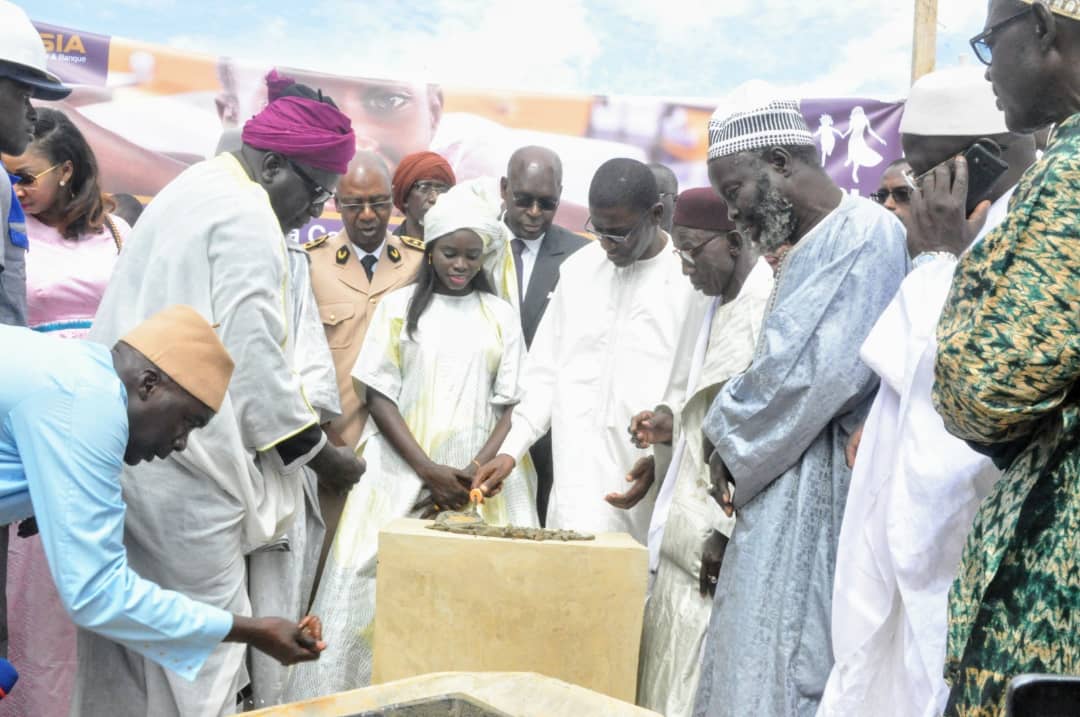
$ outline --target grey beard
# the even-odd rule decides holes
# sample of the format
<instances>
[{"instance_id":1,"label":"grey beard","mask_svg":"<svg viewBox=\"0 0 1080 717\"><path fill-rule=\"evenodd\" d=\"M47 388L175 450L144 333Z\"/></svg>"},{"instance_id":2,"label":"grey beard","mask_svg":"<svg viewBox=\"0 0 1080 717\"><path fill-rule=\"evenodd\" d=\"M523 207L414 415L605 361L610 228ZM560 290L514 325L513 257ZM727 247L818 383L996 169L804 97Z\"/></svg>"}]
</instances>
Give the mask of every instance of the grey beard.
<instances>
[{"instance_id":1,"label":"grey beard","mask_svg":"<svg viewBox=\"0 0 1080 717\"><path fill-rule=\"evenodd\" d=\"M796 223L794 205L775 188L769 188L765 193L756 212L760 229L759 242L766 253L773 253L790 240L794 233Z\"/></svg>"}]
</instances>

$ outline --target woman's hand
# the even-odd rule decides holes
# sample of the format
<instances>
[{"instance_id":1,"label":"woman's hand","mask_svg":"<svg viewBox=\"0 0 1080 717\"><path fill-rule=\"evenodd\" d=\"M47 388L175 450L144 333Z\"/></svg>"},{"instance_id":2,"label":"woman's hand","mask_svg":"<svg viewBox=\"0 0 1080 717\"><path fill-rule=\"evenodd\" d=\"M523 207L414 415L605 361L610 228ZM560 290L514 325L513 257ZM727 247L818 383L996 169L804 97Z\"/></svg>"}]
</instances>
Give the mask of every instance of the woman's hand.
<instances>
[{"instance_id":1,"label":"woman's hand","mask_svg":"<svg viewBox=\"0 0 1080 717\"><path fill-rule=\"evenodd\" d=\"M469 501L469 491L472 481L471 477L461 470L449 466L432 463L418 474L425 483L430 491L437 510L458 510L464 507Z\"/></svg>"}]
</instances>

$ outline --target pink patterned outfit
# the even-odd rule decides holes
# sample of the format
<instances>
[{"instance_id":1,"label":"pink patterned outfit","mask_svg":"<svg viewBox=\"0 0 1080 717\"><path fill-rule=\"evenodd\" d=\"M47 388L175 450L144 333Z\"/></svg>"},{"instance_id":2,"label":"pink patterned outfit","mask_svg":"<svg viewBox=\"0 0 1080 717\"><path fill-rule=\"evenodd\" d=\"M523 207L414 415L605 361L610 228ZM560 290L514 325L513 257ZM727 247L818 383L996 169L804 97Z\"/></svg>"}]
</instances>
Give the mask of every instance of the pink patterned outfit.
<instances>
[{"instance_id":1,"label":"pink patterned outfit","mask_svg":"<svg viewBox=\"0 0 1080 717\"><path fill-rule=\"evenodd\" d=\"M11 525L8 555L7 594L9 637L8 658L20 673L18 687L0 703L0 717L67 717L76 668L76 632L58 597L39 537L23 539L16 536L17 525ZM121 218L110 216L119 238L106 226L99 232L80 236L77 240L65 239L57 230L27 216L27 227L30 249L26 256L26 283L28 303L28 324L32 329L68 338L84 338L88 331L118 256L118 244L126 239L131 229Z\"/></svg>"}]
</instances>

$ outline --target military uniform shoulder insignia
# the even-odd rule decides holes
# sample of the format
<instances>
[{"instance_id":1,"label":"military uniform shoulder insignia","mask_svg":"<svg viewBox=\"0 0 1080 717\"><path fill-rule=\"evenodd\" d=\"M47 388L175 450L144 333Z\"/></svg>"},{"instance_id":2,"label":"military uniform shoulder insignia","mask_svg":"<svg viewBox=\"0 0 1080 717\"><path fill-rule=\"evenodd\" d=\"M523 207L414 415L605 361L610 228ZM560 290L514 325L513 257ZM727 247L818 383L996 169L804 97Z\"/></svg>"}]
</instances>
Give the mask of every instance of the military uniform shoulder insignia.
<instances>
[{"instance_id":1,"label":"military uniform shoulder insignia","mask_svg":"<svg viewBox=\"0 0 1080 717\"><path fill-rule=\"evenodd\" d=\"M337 264L341 265L346 264L348 260L350 255L350 249L346 246L341 246L337 251L336 256L336 260Z\"/></svg>"},{"instance_id":2,"label":"military uniform shoulder insignia","mask_svg":"<svg viewBox=\"0 0 1080 717\"><path fill-rule=\"evenodd\" d=\"M423 251L425 248L424 242L417 238L405 235L400 235L399 238L404 245L417 250Z\"/></svg>"},{"instance_id":3,"label":"military uniform shoulder insignia","mask_svg":"<svg viewBox=\"0 0 1080 717\"><path fill-rule=\"evenodd\" d=\"M387 256L393 263L397 263L401 261L401 255L399 251L396 247L392 246L387 246Z\"/></svg>"},{"instance_id":4,"label":"military uniform shoulder insignia","mask_svg":"<svg viewBox=\"0 0 1080 717\"><path fill-rule=\"evenodd\" d=\"M327 242L331 235L325 234L307 242L302 245L304 249L309 251L322 245Z\"/></svg>"}]
</instances>

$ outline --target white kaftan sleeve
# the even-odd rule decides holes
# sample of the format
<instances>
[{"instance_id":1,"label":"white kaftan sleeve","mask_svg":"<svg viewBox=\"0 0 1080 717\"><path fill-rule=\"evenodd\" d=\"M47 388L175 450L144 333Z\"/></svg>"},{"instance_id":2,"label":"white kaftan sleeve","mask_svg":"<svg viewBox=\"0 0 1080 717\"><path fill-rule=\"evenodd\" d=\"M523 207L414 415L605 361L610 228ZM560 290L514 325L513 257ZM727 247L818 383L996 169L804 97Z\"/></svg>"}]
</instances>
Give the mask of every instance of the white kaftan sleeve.
<instances>
[{"instance_id":1,"label":"white kaftan sleeve","mask_svg":"<svg viewBox=\"0 0 1080 717\"><path fill-rule=\"evenodd\" d=\"M220 324L219 336L236 363L229 389L229 398L245 443L259 452L265 452L317 424L317 415L305 397L300 377L293 369L286 352L289 336L290 311L286 304L286 285L289 269L284 240L280 235L268 237L261 226L242 221L233 221L216 228L208 248L211 277L211 298L214 320Z\"/></svg>"},{"instance_id":2,"label":"white kaftan sleeve","mask_svg":"<svg viewBox=\"0 0 1080 717\"><path fill-rule=\"evenodd\" d=\"M405 335L405 311L400 309L395 297L391 296L379 303L375 311L356 362L351 373L355 390L361 395L370 387L396 404L401 394L402 380L402 342L408 339ZM408 302L400 302L406 309Z\"/></svg>"},{"instance_id":3,"label":"white kaftan sleeve","mask_svg":"<svg viewBox=\"0 0 1080 717\"><path fill-rule=\"evenodd\" d=\"M724 385L709 411L703 429L735 480L734 502L737 510L798 462L805 451L830 422L856 408L877 386L874 374L860 359L859 347L896 292L906 265L906 249L900 227L887 226L900 237L880 231L816 270L781 298L764 320L760 346L749 370Z\"/></svg>"},{"instance_id":4,"label":"white kaftan sleeve","mask_svg":"<svg viewBox=\"0 0 1080 717\"><path fill-rule=\"evenodd\" d=\"M502 302L494 297L483 296L485 311L489 304L499 301L503 305L492 308L505 310L490 312L498 330L502 345L502 351L499 365L494 379L491 404L498 407L513 406L521 400L520 381L525 349L523 334L517 314L510 305Z\"/></svg>"},{"instance_id":5,"label":"white kaftan sleeve","mask_svg":"<svg viewBox=\"0 0 1080 717\"><path fill-rule=\"evenodd\" d=\"M320 423L325 423L341 415L340 397L332 355L330 351L310 280L310 259L303 249L289 252L292 264L293 294L297 303L295 314L297 323L296 330L295 364L300 375L305 394L318 413Z\"/></svg>"}]
</instances>

